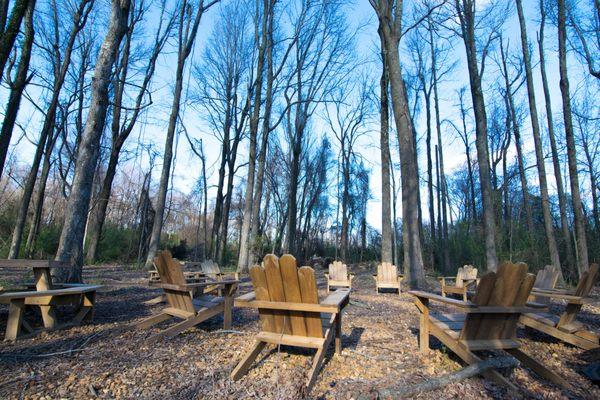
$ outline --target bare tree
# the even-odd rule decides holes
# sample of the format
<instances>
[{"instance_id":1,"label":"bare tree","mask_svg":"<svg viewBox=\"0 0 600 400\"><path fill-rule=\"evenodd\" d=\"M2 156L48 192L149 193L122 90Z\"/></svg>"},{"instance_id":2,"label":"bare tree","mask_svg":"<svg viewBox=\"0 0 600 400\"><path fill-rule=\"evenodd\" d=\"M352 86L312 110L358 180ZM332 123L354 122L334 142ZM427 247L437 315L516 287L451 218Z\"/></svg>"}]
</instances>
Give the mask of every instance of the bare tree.
<instances>
[{"instance_id":1,"label":"bare tree","mask_svg":"<svg viewBox=\"0 0 600 400\"><path fill-rule=\"evenodd\" d=\"M352 171L357 161L358 156L355 149L358 139L366 133L365 126L371 115L371 101L369 94L371 90L367 79L363 78L356 84L341 85L332 92L328 99L328 104L325 108L325 119L339 143L339 158L341 162L341 200L342 218L340 244L340 259L347 262L349 255L348 251L350 230L351 186L354 177ZM353 102L349 97L355 99Z\"/></svg>"},{"instance_id":2,"label":"bare tree","mask_svg":"<svg viewBox=\"0 0 600 400\"><path fill-rule=\"evenodd\" d=\"M392 103L398 138L401 165L402 185L403 234L404 254L404 268L409 280L411 287L420 287L424 280L424 270L421 246L421 228L419 218L419 205L418 190L419 180L415 138L413 134L413 125L409 110L405 85L402 75L398 48L403 28L402 21L403 1L370 0L371 5L377 14L381 28L380 32L382 36L387 58L387 66L390 80Z\"/></svg>"},{"instance_id":3,"label":"bare tree","mask_svg":"<svg viewBox=\"0 0 600 400\"><path fill-rule=\"evenodd\" d=\"M520 25L521 41L527 87L530 116L535 147L538 175L540 184L541 202L544 220L544 225L548 247L552 264L562 273L558 249L554 234L553 218L551 213L543 148L537 110L530 53L525 20L522 4L522 0L516 0L518 15Z\"/></svg>"},{"instance_id":4,"label":"bare tree","mask_svg":"<svg viewBox=\"0 0 600 400\"><path fill-rule=\"evenodd\" d=\"M204 0L200 0L195 8L186 0L182 0L178 12L177 57L177 64L175 74L175 85L173 93L173 100L167 129L163 161L163 165L155 207L156 212L147 256L146 265L152 265L153 259L159 246L165 212L165 207L173 156L173 144L180 110L181 96L183 89L183 76L186 62L193 48L202 16L213 5L220 0L213 0L206 4Z\"/></svg>"},{"instance_id":5,"label":"bare tree","mask_svg":"<svg viewBox=\"0 0 600 400\"><path fill-rule=\"evenodd\" d=\"M23 3L27 4L25 11L25 18L23 22L24 28L24 36L17 68L14 79L10 78L13 62L9 63L9 68L6 79L10 88L10 92L0 132L0 176L1 178L4 166L21 101L24 90L32 78L32 74L29 74L29 67L35 33L33 23L33 17L36 0L30 0ZM0 38L0 47L4 45L3 40L10 40L4 35L9 35L9 32L4 32ZM3 8L8 6L8 1L5 0L5 4L0 6ZM3 68L0 72L0 81L2 80ZM16 8L18 4L24 2L17 2Z\"/></svg>"},{"instance_id":6,"label":"bare tree","mask_svg":"<svg viewBox=\"0 0 600 400\"><path fill-rule=\"evenodd\" d=\"M481 26L481 22L476 19L476 0L455 0L455 9L460 25L460 36L464 42L467 58L467 62L475 123L477 156L483 208L483 222L487 271L493 271L497 270L496 237L495 230L496 228L490 178L490 170L487 131L487 120L484 95L482 85L482 77L484 73L489 48L492 42L496 37L500 23L500 18L491 18L484 26L489 26L489 33L484 38L483 45L478 49L477 40L480 35L476 34L477 27ZM481 13L486 16L498 17L489 9ZM497 3L493 2L486 7L495 7ZM502 17L506 14L501 12Z\"/></svg>"},{"instance_id":7,"label":"bare tree","mask_svg":"<svg viewBox=\"0 0 600 400\"><path fill-rule=\"evenodd\" d=\"M15 0L9 16L8 8L9 9L10 0L0 0L0 83L3 80L5 67L18 35L22 21L26 14L28 7L35 7L35 0L33 0L33 5L30 5L32 0Z\"/></svg>"},{"instance_id":8,"label":"bare tree","mask_svg":"<svg viewBox=\"0 0 600 400\"><path fill-rule=\"evenodd\" d=\"M571 186L571 194L575 225L575 231L577 255L578 260L577 264L578 268L579 276L588 269L588 253L586 233L586 224L582 205L577 167L577 156L572 118L571 103L571 98L569 90L569 83L567 61L567 43L566 26L567 18L566 13L565 0L558 0L558 31L560 86L562 101L569 173L569 177Z\"/></svg>"},{"instance_id":9,"label":"bare tree","mask_svg":"<svg viewBox=\"0 0 600 400\"><path fill-rule=\"evenodd\" d=\"M81 281L81 275L83 260L83 238L88 215L88 210L94 173L98 159L100 139L104 128L108 104L108 90L112 70L121 41L126 33L131 0L112 0L109 27L99 54L94 73L94 80L92 86L92 98L86 124L78 150L75 173L66 211L64 224L61 233L56 259L60 261L70 261L73 267L66 278L70 281Z\"/></svg>"},{"instance_id":10,"label":"bare tree","mask_svg":"<svg viewBox=\"0 0 600 400\"><path fill-rule=\"evenodd\" d=\"M117 63L114 86L114 96L112 107L112 122L110 127L112 140L107 169L94 205L92 209L86 236L88 243L86 258L88 262L94 262L97 256L98 247L114 180L121 151L125 142L135 127L141 112L151 104L152 100L148 92L156 67L156 63L170 35L175 19L175 12L168 17L164 1L159 9L160 21L154 36L154 41L148 55L148 61L144 68L142 84L136 85L137 92L134 104L130 107L123 103L126 87L134 82L129 82L129 73L133 63L130 59L133 36L137 26L144 20L144 16L149 7L144 0L133 0L129 21L128 29L120 57ZM148 99L144 105L144 99Z\"/></svg>"},{"instance_id":11,"label":"bare tree","mask_svg":"<svg viewBox=\"0 0 600 400\"><path fill-rule=\"evenodd\" d=\"M382 231L381 262L393 263L393 240L391 206L391 185L390 181L391 167L389 137L389 80L385 45L381 31L382 27L380 22L378 30L380 39L380 52L382 67L380 82L380 140L382 188Z\"/></svg>"},{"instance_id":12,"label":"bare tree","mask_svg":"<svg viewBox=\"0 0 600 400\"><path fill-rule=\"evenodd\" d=\"M555 133L554 128L553 113L550 93L546 71L544 44L544 35L546 16L547 15L544 0L540 0L539 7L541 16L540 25L540 30L538 36L538 44L540 60L540 69L542 80L545 102L546 112L546 116L548 127L548 135L550 143L552 156L553 166L559 205L559 209L564 246L566 250L567 264L570 269L575 268L575 260L573 254L573 249L571 243L571 235L567 215L567 201L564 191L562 174Z\"/></svg>"},{"instance_id":13,"label":"bare tree","mask_svg":"<svg viewBox=\"0 0 600 400\"><path fill-rule=\"evenodd\" d=\"M61 91L70 65L72 52L78 34L85 25L93 4L93 0L80 0L74 8L72 26L69 32L64 54L60 48L59 12L56 3L52 3L52 14L54 33L48 40L47 50L54 61L53 66L53 80L50 100L48 104L30 172L28 176L13 232L11 246L8 257L9 259L18 257L19 253L28 210L46 143L54 128Z\"/></svg>"}]
</instances>

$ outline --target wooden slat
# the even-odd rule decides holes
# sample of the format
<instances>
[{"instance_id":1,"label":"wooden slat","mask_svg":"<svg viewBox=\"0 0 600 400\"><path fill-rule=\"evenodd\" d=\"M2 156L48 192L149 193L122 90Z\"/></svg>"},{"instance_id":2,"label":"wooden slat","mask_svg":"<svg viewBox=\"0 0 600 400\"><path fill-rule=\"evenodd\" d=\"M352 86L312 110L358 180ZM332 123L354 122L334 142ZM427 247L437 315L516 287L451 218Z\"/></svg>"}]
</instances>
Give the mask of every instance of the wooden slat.
<instances>
[{"instance_id":1,"label":"wooden slat","mask_svg":"<svg viewBox=\"0 0 600 400\"><path fill-rule=\"evenodd\" d=\"M512 306L520 289L520 287L528 267L524 264L513 264L505 261L498 269L495 285L487 305L490 306ZM506 319L498 315L492 316L483 316L480 328L477 334L473 339L482 339L486 340L493 339L501 339L506 321Z\"/></svg>"},{"instance_id":2,"label":"wooden slat","mask_svg":"<svg viewBox=\"0 0 600 400\"><path fill-rule=\"evenodd\" d=\"M474 306L480 305L481 306L487 305L496 281L496 272L490 272L482 277L476 293L472 301ZM477 314L470 314L467 318L463 329L460 335L461 339L474 339L478 331L481 322L482 316Z\"/></svg>"},{"instance_id":3,"label":"wooden slat","mask_svg":"<svg viewBox=\"0 0 600 400\"><path fill-rule=\"evenodd\" d=\"M314 304L319 304L316 282L313 269L305 266L300 268L298 271L298 275L302 301L303 303ZM321 338L323 337L323 332L321 324L321 318L320 313L311 313L307 312L305 315L305 322L308 336L312 337Z\"/></svg>"},{"instance_id":4,"label":"wooden slat","mask_svg":"<svg viewBox=\"0 0 600 400\"><path fill-rule=\"evenodd\" d=\"M265 272L264 267L257 265L255 265L250 268L250 274L252 283L254 290L254 298L263 301L270 301ZM271 332L275 332L274 311L263 309L258 310L263 330Z\"/></svg>"},{"instance_id":5,"label":"wooden slat","mask_svg":"<svg viewBox=\"0 0 600 400\"><path fill-rule=\"evenodd\" d=\"M257 335L257 339L268 343L277 344L287 345L292 346L314 348L322 348L325 339L320 338L303 336L299 336L287 334L279 334L271 332L261 332Z\"/></svg>"},{"instance_id":6,"label":"wooden slat","mask_svg":"<svg viewBox=\"0 0 600 400\"><path fill-rule=\"evenodd\" d=\"M286 301L283 287L283 283L280 271L278 258L274 255L270 254L264 257L264 266L268 290L271 301L284 302ZM273 313L275 324L275 331L279 333L291 334L291 325L289 312L281 310L272 311Z\"/></svg>"},{"instance_id":7,"label":"wooden slat","mask_svg":"<svg viewBox=\"0 0 600 400\"><path fill-rule=\"evenodd\" d=\"M286 254L279 259L279 264L283 285L286 302L292 302L301 303L302 299L300 290L296 260L293 256ZM307 332L304 316L304 313L300 311L291 311L289 312L292 331L293 335L306 336Z\"/></svg>"}]
</instances>

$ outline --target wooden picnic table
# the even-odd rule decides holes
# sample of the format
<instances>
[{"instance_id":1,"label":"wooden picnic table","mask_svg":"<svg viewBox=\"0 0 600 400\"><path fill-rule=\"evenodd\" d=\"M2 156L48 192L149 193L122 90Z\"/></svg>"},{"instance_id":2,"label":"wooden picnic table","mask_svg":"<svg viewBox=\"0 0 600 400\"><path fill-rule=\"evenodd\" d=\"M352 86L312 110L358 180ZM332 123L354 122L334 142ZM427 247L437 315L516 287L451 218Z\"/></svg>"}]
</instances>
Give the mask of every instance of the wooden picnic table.
<instances>
[{"instance_id":1,"label":"wooden picnic table","mask_svg":"<svg viewBox=\"0 0 600 400\"><path fill-rule=\"evenodd\" d=\"M70 262L65 262L49 260L12 259L14 260L0 260L0 269L33 269L34 282L23 284L29 289L0 291L0 304L10 304L9 319L5 339L14 340L19 333L22 325L26 330L33 331L23 319L23 311L25 306L39 306L42 317L44 329L54 329L58 327L58 321L56 310L56 305L79 305L80 309L73 322L79 323L85 318L91 318L93 306L95 301L95 293L101 286L93 285L58 283L52 283L51 268L71 268Z\"/></svg>"}]
</instances>

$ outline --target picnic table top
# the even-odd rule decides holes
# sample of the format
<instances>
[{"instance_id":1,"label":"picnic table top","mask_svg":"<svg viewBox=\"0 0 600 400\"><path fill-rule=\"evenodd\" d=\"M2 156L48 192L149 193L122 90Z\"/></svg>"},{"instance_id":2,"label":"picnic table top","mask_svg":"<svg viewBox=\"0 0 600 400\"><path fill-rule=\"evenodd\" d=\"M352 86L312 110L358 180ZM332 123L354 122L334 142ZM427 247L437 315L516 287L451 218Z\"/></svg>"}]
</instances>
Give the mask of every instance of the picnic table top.
<instances>
[{"instance_id":1,"label":"picnic table top","mask_svg":"<svg viewBox=\"0 0 600 400\"><path fill-rule=\"evenodd\" d=\"M67 262L51 260L41 260L19 259L2 259L0 262L0 268L30 268L37 269L60 268L66 268L71 267L71 263Z\"/></svg>"}]
</instances>

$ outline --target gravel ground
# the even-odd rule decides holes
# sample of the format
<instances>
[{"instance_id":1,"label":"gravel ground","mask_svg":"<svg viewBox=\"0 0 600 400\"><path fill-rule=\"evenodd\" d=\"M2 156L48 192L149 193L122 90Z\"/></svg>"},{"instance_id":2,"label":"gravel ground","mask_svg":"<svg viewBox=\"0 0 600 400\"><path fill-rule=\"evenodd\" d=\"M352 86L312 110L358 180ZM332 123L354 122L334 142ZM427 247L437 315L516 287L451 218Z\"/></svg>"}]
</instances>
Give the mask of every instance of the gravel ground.
<instances>
[{"instance_id":1,"label":"gravel ground","mask_svg":"<svg viewBox=\"0 0 600 400\"><path fill-rule=\"evenodd\" d=\"M85 269L85 281L107 285L99 294L93 324L52 332L47 332L12 343L0 341L0 399L88 399L92 398L203 399L298 399L306 397L302 390L314 351L291 349L263 351L246 376L236 383L229 380L229 374L240 358L250 347L259 328L256 310L234 309L233 331L221 331L222 318L216 317L170 340L164 340L152 346L145 345L145 339L160 328L137 330L131 328L131 324L159 310L161 305L149 306L142 304L161 292L145 286L145 272L118 266L98 266ZM321 399L376 398L376 390L413 384L461 369L465 365L436 340L431 339L432 351L425 356L418 352L418 313L410 295L387 293L376 295L369 271L356 268L357 275L351 297L352 303L345 309L343 323L343 352L336 356L331 348L309 398ZM575 392L567 394L523 367L503 372L522 390L520 397L546 399L579 398L600 399L600 387L586 378L582 371L589 363L600 361L600 350L584 351L530 330L520 330L524 351L545 363L573 384ZM480 399L509 397L504 390L481 378L475 377L413 397L421 399ZM600 289L593 291L594 302L583 309L580 320L596 331L600 330ZM4 335L8 311L6 306L0 304L0 334ZM3 270L3 283L16 282L25 278ZM318 272L321 299L325 296L323 273ZM440 291L432 280L432 288ZM240 291L249 290L246 284Z\"/></svg>"}]
</instances>

